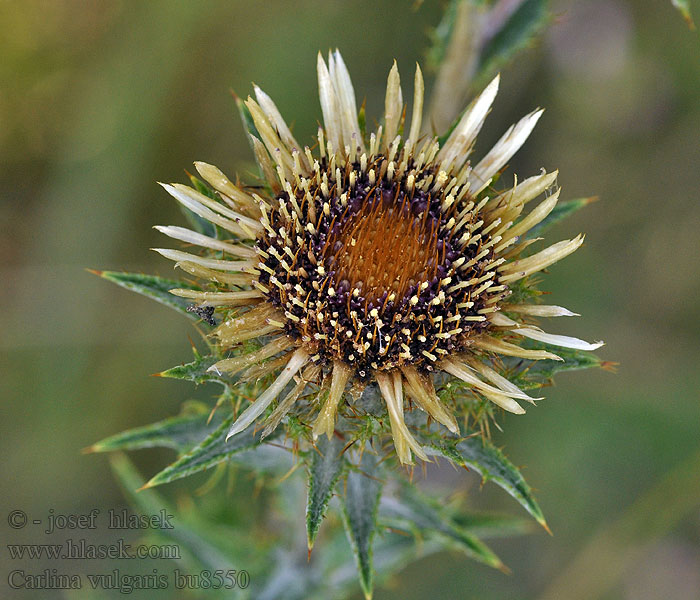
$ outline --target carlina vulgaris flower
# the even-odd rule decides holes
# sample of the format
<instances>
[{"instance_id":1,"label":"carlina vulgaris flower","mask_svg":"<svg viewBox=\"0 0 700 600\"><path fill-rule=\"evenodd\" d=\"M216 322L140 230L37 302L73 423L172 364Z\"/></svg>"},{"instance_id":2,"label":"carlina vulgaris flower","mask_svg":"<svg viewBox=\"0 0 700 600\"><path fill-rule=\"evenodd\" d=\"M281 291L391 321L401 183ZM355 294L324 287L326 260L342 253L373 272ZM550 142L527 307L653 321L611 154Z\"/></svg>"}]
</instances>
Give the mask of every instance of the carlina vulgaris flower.
<instances>
[{"instance_id":1,"label":"carlina vulgaris flower","mask_svg":"<svg viewBox=\"0 0 700 600\"><path fill-rule=\"evenodd\" d=\"M407 398L452 433L459 433L458 420L437 395L433 379L442 372L465 383L475 393L508 412L524 413L520 401L536 401L498 371L499 355L531 360L562 359L548 350L525 348L519 342L530 339L565 348L594 350L603 344L547 333L530 323L533 317L574 316L566 308L533 303L529 294L514 295L512 287L575 251L583 242L583 234L526 256L523 252L539 239L523 235L547 218L558 202L557 171L533 176L497 193L489 185L531 133L543 110L534 111L512 126L477 164L470 163L473 145L498 91L499 76L470 104L444 141L422 132L424 85L420 67L416 66L411 121L407 123L398 70L395 62L388 76L383 124L367 136L361 126L350 76L338 50L325 61L319 53L317 66L323 127L319 127L315 151L298 143L272 100L258 86L243 106L252 124L250 139L267 191L236 185L212 164L194 163L198 172L213 190L209 195L179 183L163 186L179 203L226 234L215 238L181 227L157 227L168 236L209 250L208 257L170 249L155 249L190 274L206 281L212 291L172 289L173 294L224 312L224 318L213 333L222 351L241 348L251 339L263 341L254 351L241 351L216 363L211 369L231 375L243 372L249 378L277 373L275 381L237 417L228 435L238 435L256 421L293 381L292 388L266 419L266 436L292 411L309 383L324 390L309 428L313 437L333 435L348 385L357 389L375 382L384 401L399 462L410 465L413 454L428 459L403 417ZM545 199L522 217L525 206L543 194Z\"/></svg>"}]
</instances>

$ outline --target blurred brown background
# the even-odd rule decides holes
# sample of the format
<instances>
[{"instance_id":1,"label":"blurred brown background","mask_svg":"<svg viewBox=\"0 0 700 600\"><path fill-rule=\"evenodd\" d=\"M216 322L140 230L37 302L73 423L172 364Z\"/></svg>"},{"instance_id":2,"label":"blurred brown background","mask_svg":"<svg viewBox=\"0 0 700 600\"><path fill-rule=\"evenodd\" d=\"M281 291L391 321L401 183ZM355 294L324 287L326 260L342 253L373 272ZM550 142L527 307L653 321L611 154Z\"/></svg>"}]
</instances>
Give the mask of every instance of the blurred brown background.
<instances>
[{"instance_id":1,"label":"blurred brown background","mask_svg":"<svg viewBox=\"0 0 700 600\"><path fill-rule=\"evenodd\" d=\"M194 159L215 163L231 174L252 168L251 157L228 88L246 96L253 80L274 98L300 140L311 139L320 114L315 77L315 53L339 47L361 98L366 97L369 122L382 114L384 84L392 59L398 59L407 97L415 60L423 62L428 30L439 21L441 4L430 0L414 12L410 2L237 2L32 0L0 2L0 219L4 233L0 238L0 355L2 490L0 497L3 544L18 533L6 528L6 513L19 507L29 514L82 511L124 503L103 456L82 456L79 450L105 436L176 413L183 399L212 395L182 383L147 376L188 359L191 325L173 312L86 274L85 267L149 272L172 276L171 264L147 249L163 243L152 224L183 224L183 217L155 180L183 181ZM505 598L700 599L700 472L694 471L700 451L700 278L698 274L700 207L700 43L667 2L572 0L554 3L557 20L540 44L503 71L503 88L477 148L483 150L512 122L538 105L548 108L533 136L511 165L522 176L559 167L563 198L598 195L601 200L554 229L551 240L587 232L586 245L545 279L553 301L583 314L578 320L559 320L552 331L608 342L599 355L621 364L618 373L586 372L561 376L544 401L521 417L506 416L496 440L525 471L553 530L493 543L513 572L509 577L446 552L409 568L376 591L376 598ZM480 490L471 479L470 502L481 507L516 512L520 509L495 486ZM134 455L142 471L153 474L172 454L156 451ZM1 548L3 591L10 564Z\"/></svg>"}]
</instances>

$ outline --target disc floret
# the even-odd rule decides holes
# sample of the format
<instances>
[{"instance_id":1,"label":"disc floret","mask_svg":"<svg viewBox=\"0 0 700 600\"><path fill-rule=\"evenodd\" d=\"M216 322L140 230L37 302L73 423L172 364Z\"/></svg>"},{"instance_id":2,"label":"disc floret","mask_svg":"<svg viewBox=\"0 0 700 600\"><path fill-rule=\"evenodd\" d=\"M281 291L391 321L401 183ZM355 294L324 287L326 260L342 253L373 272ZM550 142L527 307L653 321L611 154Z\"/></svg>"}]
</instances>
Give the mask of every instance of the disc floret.
<instances>
[{"instance_id":1,"label":"disc floret","mask_svg":"<svg viewBox=\"0 0 700 600\"><path fill-rule=\"evenodd\" d=\"M325 361L341 360L354 366L360 377L367 377L370 370L388 370L410 364L433 371L436 360L466 347L470 336L488 327L486 314L509 293L506 285L497 285L497 267L505 261L495 259L494 246L503 238L490 235L499 223L485 225L481 208L468 194L468 186L434 168L419 167L405 147L398 157L361 154L354 163L345 153L335 153L329 148L324 159L315 161L311 176L295 171L292 183L276 199L277 207L266 211L265 230L257 244L260 260L259 282L266 288L268 299L282 310L287 320L286 333L299 341L313 355Z\"/></svg>"}]
</instances>

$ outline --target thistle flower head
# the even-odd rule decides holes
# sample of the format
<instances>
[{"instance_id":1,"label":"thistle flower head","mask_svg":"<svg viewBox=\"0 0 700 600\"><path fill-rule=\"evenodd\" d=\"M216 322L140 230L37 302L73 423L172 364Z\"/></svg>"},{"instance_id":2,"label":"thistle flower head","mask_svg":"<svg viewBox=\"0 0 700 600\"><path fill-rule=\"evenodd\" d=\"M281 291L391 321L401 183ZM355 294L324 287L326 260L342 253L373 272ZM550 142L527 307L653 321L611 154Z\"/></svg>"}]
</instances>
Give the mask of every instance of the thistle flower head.
<instances>
[{"instance_id":1,"label":"thistle flower head","mask_svg":"<svg viewBox=\"0 0 700 600\"><path fill-rule=\"evenodd\" d=\"M548 216L558 203L557 172L535 175L499 193L490 184L528 137L543 111L536 110L508 129L494 147L478 161L472 161L472 147L498 91L498 77L472 102L443 142L422 130L423 80L419 66L415 72L411 118L407 118L396 63L389 72L382 125L367 136L361 127L351 79L338 51L317 63L323 125L312 148L298 144L272 100L260 88L242 104L251 126L251 143L264 180L264 190L236 185L214 166L196 162L197 171L211 187L210 195L179 184L163 186L186 208L217 227L217 238L179 227L159 227L166 235L208 250L205 255L162 249L157 250L205 283L203 290L175 289L171 293L194 300L201 315L211 319L212 307L224 317L213 333L222 352L231 353L211 368L248 379L277 374L272 384L234 421L230 436L249 428L287 390L265 422L269 432L291 413L299 416L313 438L334 433L340 415L353 411L343 399L349 385L354 391L376 384L383 398L398 459L410 464L413 453L426 460L425 452L404 419L404 412L415 405L455 434L459 431L457 416L469 414L468 402L447 407L436 392L434 381L442 372L461 381L477 397L513 413L524 413L520 401L534 400L499 370L501 356L534 360L559 359L549 350L526 348L520 343L528 338L556 346L590 350L602 345L545 333L531 323L532 317L571 316L565 308L529 303L528 278L576 250L583 243L583 235L532 253L530 245L538 240L525 235ZM544 200L528 211L526 205L542 195ZM307 390L318 390L310 401L301 399ZM260 341L252 351L247 341ZM354 433L338 430L352 439Z\"/></svg>"}]
</instances>

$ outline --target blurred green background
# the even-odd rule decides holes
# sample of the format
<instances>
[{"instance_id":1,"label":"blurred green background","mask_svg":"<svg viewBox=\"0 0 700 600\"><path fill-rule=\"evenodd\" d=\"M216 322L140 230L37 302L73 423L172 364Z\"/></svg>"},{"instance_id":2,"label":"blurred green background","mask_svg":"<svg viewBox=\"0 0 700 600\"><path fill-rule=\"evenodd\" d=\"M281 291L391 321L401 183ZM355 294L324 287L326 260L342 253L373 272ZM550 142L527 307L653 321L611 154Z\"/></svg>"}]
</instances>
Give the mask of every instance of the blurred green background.
<instances>
[{"instance_id":1,"label":"blurred green background","mask_svg":"<svg viewBox=\"0 0 700 600\"><path fill-rule=\"evenodd\" d=\"M5 514L16 508L33 515L122 506L124 499L103 456L80 455L82 448L111 434L176 413L187 397L210 398L212 391L147 375L187 360L192 326L178 315L88 274L85 267L172 274L172 265L147 249L163 243L152 224L183 224L183 217L155 180L183 181L194 159L217 164L230 174L252 170L251 156L228 89L247 96L253 80L274 98L300 140L310 140L320 115L315 77L316 51L340 47L360 98L366 97L369 122L381 115L384 84L392 59L397 58L408 97L414 62L423 62L428 30L439 21L441 4L431 0L414 10L410 2L237 2L32 0L0 3L0 219L4 227L0 242L0 356L2 489L0 499L3 543L41 542L41 536L8 529ZM495 541L494 546L514 573L507 576L446 552L407 568L378 589L375 598L674 599L700 599L700 275L700 43L667 2L574 0L554 3L557 19L540 43L503 71L502 90L476 150L485 150L511 122L540 104L548 109L531 139L510 165L521 177L559 167L563 198L598 195L601 200L556 228L550 240L587 232L586 245L545 278L553 301L583 314L583 318L557 321L555 332L608 342L599 356L621 364L616 375L603 371L566 374L525 417L504 416L495 438L516 464L523 465L553 531ZM465 487L472 506L516 513L519 507L493 485L480 490L477 478L444 465L423 484L440 496ZM154 474L172 455L162 450L133 455L143 473ZM7 598L6 573L17 566L1 547L2 596Z\"/></svg>"}]
</instances>

